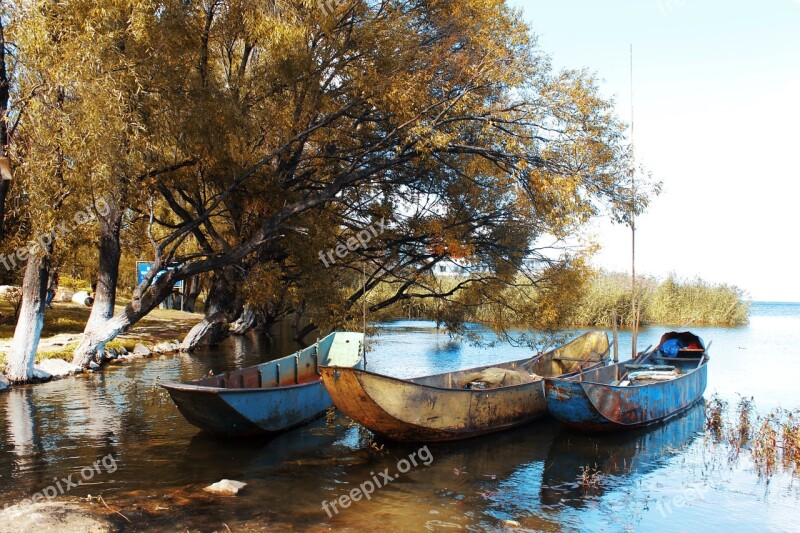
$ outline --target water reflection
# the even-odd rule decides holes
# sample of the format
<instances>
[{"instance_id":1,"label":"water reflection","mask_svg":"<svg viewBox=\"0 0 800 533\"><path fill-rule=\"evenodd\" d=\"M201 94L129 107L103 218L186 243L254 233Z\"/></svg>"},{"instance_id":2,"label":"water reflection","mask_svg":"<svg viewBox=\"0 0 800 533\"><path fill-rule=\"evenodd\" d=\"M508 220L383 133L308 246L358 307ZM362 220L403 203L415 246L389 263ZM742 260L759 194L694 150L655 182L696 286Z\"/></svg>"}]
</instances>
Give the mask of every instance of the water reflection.
<instances>
[{"instance_id":1,"label":"water reflection","mask_svg":"<svg viewBox=\"0 0 800 533\"><path fill-rule=\"evenodd\" d=\"M565 428L556 436L548 453L544 468L541 495L542 505L564 504L573 507L584 507L588 501L600 499L608 488L618 489L624 484L665 465L671 457L686 450L704 429L704 401L699 403L678 418L653 427L629 432L606 434L584 434Z\"/></svg>"},{"instance_id":2,"label":"water reflection","mask_svg":"<svg viewBox=\"0 0 800 533\"><path fill-rule=\"evenodd\" d=\"M25 460L30 457L39 448L41 443L36 426L35 408L33 402L33 392L29 389L13 389L6 396L7 443L11 445L11 452L19 458L19 466L24 465Z\"/></svg>"},{"instance_id":3,"label":"water reflection","mask_svg":"<svg viewBox=\"0 0 800 533\"><path fill-rule=\"evenodd\" d=\"M569 432L547 419L510 431L462 442L429 445L433 460L430 466L413 468L376 493L329 518L320 503L340 497L419 448L386 444L386 453L376 454L346 417L337 415L331 424L325 419L269 440L220 441L205 436L185 421L156 381L194 379L208 373L255 364L291 353L299 347L288 333L274 338L258 335L231 338L220 348L182 355L158 357L109 368L103 372L0 394L0 497L9 502L18 501L111 452L120 468L70 492L70 498L100 493L135 522L133 527L120 522L121 529L214 530L290 529L323 531L328 529L417 531L451 529L498 530L516 522L531 531L710 528L734 530L768 525L774 529L797 529L797 491L790 477L774 477L767 492L747 466L714 471L710 491L673 514L662 515L655 504L672 501L690 484L705 480L707 463L702 438L702 405L669 423L633 433L595 436ZM761 309L747 328L694 328L706 341L713 340L708 394L716 390L734 404L737 392L755 395L759 408L768 409L772 400L790 409L800 404L800 390L796 385L796 346L800 345L800 307L792 314L782 307L775 318ZM529 351L504 345L484 349L455 341L435 329L433 322L403 322L389 324L370 340L369 370L410 377L522 358ZM235 500L207 496L202 487L225 478L248 482L247 489ZM595 485L578 483L584 467L599 473ZM644 330L642 345L657 341L662 329ZM621 354L627 353L625 336L621 337ZM752 363L769 359L769 366Z\"/></svg>"}]
</instances>

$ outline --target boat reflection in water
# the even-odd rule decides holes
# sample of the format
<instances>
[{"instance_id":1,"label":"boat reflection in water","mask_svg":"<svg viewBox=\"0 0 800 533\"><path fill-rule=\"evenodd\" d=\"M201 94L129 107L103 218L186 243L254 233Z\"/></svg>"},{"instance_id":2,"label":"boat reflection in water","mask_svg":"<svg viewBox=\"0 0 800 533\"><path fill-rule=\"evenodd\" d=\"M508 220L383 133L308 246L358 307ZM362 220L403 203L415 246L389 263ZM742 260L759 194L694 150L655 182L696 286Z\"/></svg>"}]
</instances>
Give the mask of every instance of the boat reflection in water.
<instances>
[{"instance_id":1,"label":"boat reflection in water","mask_svg":"<svg viewBox=\"0 0 800 533\"><path fill-rule=\"evenodd\" d=\"M518 495L529 490L528 480L532 471L539 475L553 440L561 426L553 420L544 420L499 433L491 434L464 441L417 444L375 440L375 446L385 446L384 454L365 453L356 444L350 454L341 458L340 463L347 465L323 485L324 500L330 501L347 494L354 487L388 467L389 473L396 472L397 461L425 448L431 464L414 467L374 493L370 502L356 502L346 511L325 520L331 527L357 531L375 530L377 524L392 524L386 529L396 531L431 531L456 530L481 531L502 529L507 518L519 521L523 527L533 530L559 530L558 516L546 516L536 510L535 502L521 500ZM508 505L509 501L522 504L522 508ZM354 461L353 452L362 459ZM358 433L354 427L352 437Z\"/></svg>"},{"instance_id":2,"label":"boat reflection in water","mask_svg":"<svg viewBox=\"0 0 800 533\"><path fill-rule=\"evenodd\" d=\"M381 529L375 524L390 524L386 529L398 531L421 531L447 528L489 530L501 527L503 519L524 515L528 510L517 509L506 515L505 503L533 470L538 475L560 425L550 420L458 443L414 444L383 443L377 439L366 443L365 436L340 413L334 419L318 420L302 428L271 438L244 439L222 451L219 439L202 433L194 435L181 457L172 467L178 477L169 502L157 501L160 507L170 507L165 523L176 529L201 529L209 525L209 516L213 516L215 524L225 523L234 530L251 528L256 524L292 527L302 530L322 526L355 531ZM198 479L217 480L221 474L207 474L224 457L225 477L248 482L247 490L235 499L206 498L200 493ZM382 482L367 499L350 503L347 508L326 514L322 502L335 502L366 482L376 478ZM521 519L527 528L549 530L558 529L558 518L535 513ZM125 501L133 500L153 514L159 513L147 493L125 493ZM416 453L418 464L400 473L397 462ZM386 483L380 472L385 472L394 479Z\"/></svg>"},{"instance_id":3,"label":"boat reflection in water","mask_svg":"<svg viewBox=\"0 0 800 533\"><path fill-rule=\"evenodd\" d=\"M546 459L542 478L540 499L544 506L567 506L579 508L599 499L610 488L616 489L633 483L644 475L664 466L676 453L686 450L703 431L705 401L701 400L679 417L660 425L624 433L588 434L565 428L555 437Z\"/></svg>"}]
</instances>

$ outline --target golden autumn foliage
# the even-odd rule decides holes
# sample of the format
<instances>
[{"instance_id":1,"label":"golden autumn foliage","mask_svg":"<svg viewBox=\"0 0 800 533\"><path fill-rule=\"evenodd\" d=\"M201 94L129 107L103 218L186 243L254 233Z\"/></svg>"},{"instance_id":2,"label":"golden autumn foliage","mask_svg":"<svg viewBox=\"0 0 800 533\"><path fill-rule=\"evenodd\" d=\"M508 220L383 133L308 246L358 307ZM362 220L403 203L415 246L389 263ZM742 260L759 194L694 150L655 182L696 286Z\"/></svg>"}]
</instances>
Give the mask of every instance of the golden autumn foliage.
<instances>
[{"instance_id":1,"label":"golden autumn foliage","mask_svg":"<svg viewBox=\"0 0 800 533\"><path fill-rule=\"evenodd\" d=\"M46 229L91 199L111 194L123 208L123 262L143 257L173 267L158 283L150 280L133 290L132 302L110 327L89 336L78 352L89 353L146 314L168 293L171 282L210 272L239 296L225 301L250 304L267 321L295 312L323 327L341 326L356 320L365 291L372 315L401 302L440 300L443 321L457 328L471 309L482 307L499 330L535 317L543 327L554 327L571 301L569 292L584 278L586 250L565 246L593 216L608 215L622 221L630 208L629 157L622 126L587 71L555 72L521 18L503 0L353 0L337 10L309 0L237 1L23 0L3 9L17 49L13 75L20 122L13 149L22 185L14 190L36 208L27 215L32 227ZM455 260L465 262L477 273L453 289L442 290L431 275L439 264ZM319 253L341 246L378 221L385 221L385 231L326 265ZM524 298L511 298L505 288L517 286L525 259L542 265L525 279Z\"/></svg>"}]
</instances>

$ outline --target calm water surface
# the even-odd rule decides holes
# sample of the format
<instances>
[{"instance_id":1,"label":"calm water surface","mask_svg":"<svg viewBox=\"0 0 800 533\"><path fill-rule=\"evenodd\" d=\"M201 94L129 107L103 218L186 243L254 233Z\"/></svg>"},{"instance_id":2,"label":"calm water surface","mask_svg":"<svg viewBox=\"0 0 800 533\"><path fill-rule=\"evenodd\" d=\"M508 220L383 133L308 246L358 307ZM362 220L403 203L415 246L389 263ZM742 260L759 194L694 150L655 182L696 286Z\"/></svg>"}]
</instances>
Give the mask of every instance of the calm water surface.
<instances>
[{"instance_id":1,"label":"calm water surface","mask_svg":"<svg viewBox=\"0 0 800 533\"><path fill-rule=\"evenodd\" d=\"M383 453L371 452L365 439L348 419L340 414L270 440L218 440L206 436L184 421L156 380L181 380L272 359L293 351L297 347L250 336L230 339L219 350L149 360L115 367L98 374L20 389L0 395L0 496L3 502L17 502L53 484L54 477L79 476L80 469L111 453L119 467L114 473L104 470L66 494L70 499L98 493L132 520L131 526L119 518L119 528L130 530L261 530L359 530L438 531L462 530L599 531L800 530L800 489L790 474L777 474L768 482L759 478L746 455L734 465L719 455L703 436L703 405L698 405L680 418L648 430L600 437L572 433L554 422L542 421L515 430L459 443L429 445L430 465L413 468L365 499L329 517L322 508L322 501L333 501L386 469L396 473L398 462L419 448L388 443ZM712 344L707 398L715 392L735 405L740 394L754 397L759 410L800 407L800 304L754 304L750 325L739 328L691 328ZM453 341L428 322L404 321L384 325L370 341L368 369L404 378L525 357L527 350L503 345L483 349ZM202 493L202 487L226 477L249 483L238 498L217 498ZM656 343L664 329L645 329L640 335L641 347ZM621 335L620 353L630 353L630 339ZM579 482L585 470L593 476L590 483Z\"/></svg>"}]
</instances>

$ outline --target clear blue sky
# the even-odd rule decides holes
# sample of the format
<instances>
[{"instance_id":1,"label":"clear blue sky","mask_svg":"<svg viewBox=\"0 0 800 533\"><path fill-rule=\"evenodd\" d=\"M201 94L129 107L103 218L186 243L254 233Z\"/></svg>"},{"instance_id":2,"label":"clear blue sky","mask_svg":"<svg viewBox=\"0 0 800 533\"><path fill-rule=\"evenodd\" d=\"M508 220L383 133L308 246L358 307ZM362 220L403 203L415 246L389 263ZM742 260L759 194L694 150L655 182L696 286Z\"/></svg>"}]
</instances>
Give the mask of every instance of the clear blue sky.
<instances>
[{"instance_id":1,"label":"clear blue sky","mask_svg":"<svg viewBox=\"0 0 800 533\"><path fill-rule=\"evenodd\" d=\"M604 95L615 98L619 115L627 122L630 118L629 45L634 45L635 116L637 157L664 185L664 191L637 224L637 270L660 276L673 272L683 278L701 277L710 281L732 283L746 290L756 300L800 301L800 98L800 0L723 1L679 0L510 0L510 4L520 8L539 39L540 48L552 57L554 68L587 68L598 75ZM630 231L608 225L596 231L602 247L595 264L618 272L630 270Z\"/></svg>"}]
</instances>

